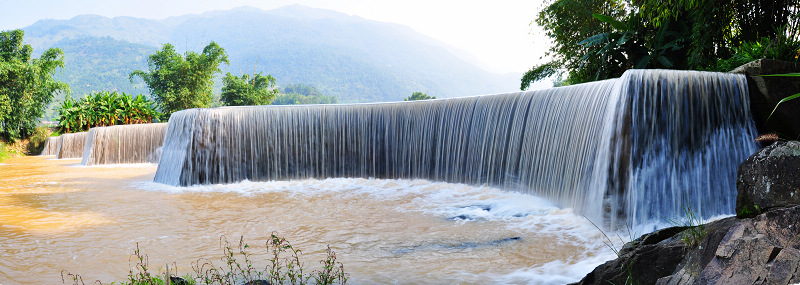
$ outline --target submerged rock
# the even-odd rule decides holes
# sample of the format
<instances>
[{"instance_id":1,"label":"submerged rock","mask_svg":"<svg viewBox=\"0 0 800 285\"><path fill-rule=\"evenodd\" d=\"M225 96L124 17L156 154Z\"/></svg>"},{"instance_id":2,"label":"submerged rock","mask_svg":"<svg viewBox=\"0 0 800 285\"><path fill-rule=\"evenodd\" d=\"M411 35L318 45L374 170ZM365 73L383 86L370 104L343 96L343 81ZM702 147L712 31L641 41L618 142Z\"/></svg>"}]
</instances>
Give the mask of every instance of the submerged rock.
<instances>
[{"instance_id":1,"label":"submerged rock","mask_svg":"<svg viewBox=\"0 0 800 285\"><path fill-rule=\"evenodd\" d=\"M671 284L791 284L800 283L800 226L797 222L800 218L800 206L787 208L773 209L753 218L743 219L732 217L713 222L705 225L706 236L700 240L696 248L688 245L680 238L692 228L682 229L671 228L655 232L626 245L627 249L620 251L620 257L598 267L577 284Z\"/></svg>"},{"instance_id":2,"label":"submerged rock","mask_svg":"<svg viewBox=\"0 0 800 285\"><path fill-rule=\"evenodd\" d=\"M796 141L777 142L762 149L745 160L738 168L737 183L737 189L738 193L736 205L736 212L738 217L752 217L772 208L800 205L800 142Z\"/></svg>"}]
</instances>

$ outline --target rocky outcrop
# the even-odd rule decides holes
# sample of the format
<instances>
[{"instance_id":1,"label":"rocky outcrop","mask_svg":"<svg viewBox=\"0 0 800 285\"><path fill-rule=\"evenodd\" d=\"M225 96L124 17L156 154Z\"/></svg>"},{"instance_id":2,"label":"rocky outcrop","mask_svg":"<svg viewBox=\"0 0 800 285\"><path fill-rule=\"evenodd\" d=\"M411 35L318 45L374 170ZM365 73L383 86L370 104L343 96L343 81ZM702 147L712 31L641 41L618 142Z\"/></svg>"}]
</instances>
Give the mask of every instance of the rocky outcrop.
<instances>
[{"instance_id":1,"label":"rocky outcrop","mask_svg":"<svg viewBox=\"0 0 800 285\"><path fill-rule=\"evenodd\" d=\"M732 217L716 221L705 225L705 235L695 248L682 240L691 229L671 228L655 232L626 245L626 250L620 252L620 258L608 262L598 267L577 284L789 284L800 283L800 223L800 206L770 210L753 218L743 219ZM653 234L659 237L649 240Z\"/></svg>"},{"instance_id":2,"label":"rocky outcrop","mask_svg":"<svg viewBox=\"0 0 800 285\"><path fill-rule=\"evenodd\" d=\"M758 129L759 134L776 133L784 138L796 139L800 133L800 124L796 124L800 119L800 100L793 100L782 103L769 120L767 118L778 102L784 98L800 92L800 77L766 77L761 75L795 73L800 71L800 63L796 63L774 60L762 59L743 65L731 72L746 74L750 96L751 110Z\"/></svg>"},{"instance_id":3,"label":"rocky outcrop","mask_svg":"<svg viewBox=\"0 0 800 285\"><path fill-rule=\"evenodd\" d=\"M769 209L794 205L800 205L800 142L796 141L789 142L777 142L760 150L742 163L738 168L737 181L737 189L738 193L736 207L737 217L752 217Z\"/></svg>"}]
</instances>

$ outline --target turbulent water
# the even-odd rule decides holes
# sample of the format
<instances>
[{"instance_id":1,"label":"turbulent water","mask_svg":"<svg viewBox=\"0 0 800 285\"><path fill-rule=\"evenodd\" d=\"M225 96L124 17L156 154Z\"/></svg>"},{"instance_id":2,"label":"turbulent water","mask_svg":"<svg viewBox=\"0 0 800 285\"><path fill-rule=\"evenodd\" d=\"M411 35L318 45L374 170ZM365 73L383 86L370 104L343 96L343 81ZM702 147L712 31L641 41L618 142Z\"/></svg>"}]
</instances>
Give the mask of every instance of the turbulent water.
<instances>
[{"instance_id":1,"label":"turbulent water","mask_svg":"<svg viewBox=\"0 0 800 285\"><path fill-rule=\"evenodd\" d=\"M574 209L596 221L615 221L619 216L636 225L663 221L681 216L688 207L703 217L732 214L735 194L734 176L738 163L755 151L755 128L750 116L746 82L743 75L703 72L651 70L631 70L618 79L536 91L416 102L340 105L245 107L185 110L172 115L155 181L171 185L189 185L336 177L416 179L494 186L544 197L561 207Z\"/></svg>"},{"instance_id":2,"label":"turbulent water","mask_svg":"<svg viewBox=\"0 0 800 285\"><path fill-rule=\"evenodd\" d=\"M156 271L167 263L180 274L192 272L191 264L204 257L221 266L219 240L224 235L235 244L242 234L251 248L257 266L264 266L266 255L262 246L273 230L304 252L301 258L309 269L316 269L329 243L349 274L351 284L491 284L506 283L561 284L578 280L595 266L614 256L603 244L600 232L584 219L568 209L561 209L540 198L493 188L417 180L347 179L300 180L277 182L245 182L223 185L176 187L152 183L156 165L138 164L84 167L75 159L56 160L45 157L10 158L0 166L0 254L0 284L61 284L61 270L80 275L88 285L98 279L106 284L124 279L128 273L130 256L136 247L149 256L150 267Z\"/></svg>"},{"instance_id":3,"label":"turbulent water","mask_svg":"<svg viewBox=\"0 0 800 285\"><path fill-rule=\"evenodd\" d=\"M153 124L142 124L124 125L101 127L96 127L89 130L85 143L81 164L88 166L100 164L143 163L157 163L160 156L158 149L162 146L167 125L166 123L155 123Z\"/></svg>"}]
</instances>

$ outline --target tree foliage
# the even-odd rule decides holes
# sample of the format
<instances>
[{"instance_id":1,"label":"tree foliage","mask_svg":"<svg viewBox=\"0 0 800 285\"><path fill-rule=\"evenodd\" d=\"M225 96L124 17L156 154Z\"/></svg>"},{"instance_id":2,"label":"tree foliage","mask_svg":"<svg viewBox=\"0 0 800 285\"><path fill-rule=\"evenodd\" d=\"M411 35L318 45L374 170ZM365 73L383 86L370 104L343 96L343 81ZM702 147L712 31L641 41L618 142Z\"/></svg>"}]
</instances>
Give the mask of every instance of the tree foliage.
<instances>
[{"instance_id":1,"label":"tree foliage","mask_svg":"<svg viewBox=\"0 0 800 285\"><path fill-rule=\"evenodd\" d=\"M311 104L334 104L338 103L338 98L334 96L328 96L323 94L314 87L312 86L300 84L291 84L283 88L272 103L274 105L288 105Z\"/></svg>"},{"instance_id":2,"label":"tree foliage","mask_svg":"<svg viewBox=\"0 0 800 285\"><path fill-rule=\"evenodd\" d=\"M419 92L413 92L412 95L404 99L404 101L412 101L421 100L436 99L436 97L429 96L425 93Z\"/></svg>"},{"instance_id":3,"label":"tree foliage","mask_svg":"<svg viewBox=\"0 0 800 285\"><path fill-rule=\"evenodd\" d=\"M220 99L224 105L231 106L256 105L268 105L274 100L279 92L275 87L276 79L270 75L264 76L260 73L256 73L252 78L249 74L245 74L240 77L235 76L228 72L223 79L222 95Z\"/></svg>"},{"instance_id":4,"label":"tree foliage","mask_svg":"<svg viewBox=\"0 0 800 285\"><path fill-rule=\"evenodd\" d=\"M723 1L719 0L553 0L539 14L536 20L555 44L547 53L554 60L534 67L523 75L521 87L524 91L531 82L556 74L567 73L566 83L571 84L616 77L631 68L655 68L717 70L724 67L718 61L736 57L738 52L752 50L752 48L741 49L757 43L771 42L769 49L774 52L761 52L760 55L782 58L797 59L798 50L794 48L800 40L800 0L780 0L776 1L744 0Z\"/></svg>"},{"instance_id":5,"label":"tree foliage","mask_svg":"<svg viewBox=\"0 0 800 285\"><path fill-rule=\"evenodd\" d=\"M79 100L67 96L58 107L57 111L59 115L59 131L63 133L78 132L85 131L93 127L126 124L131 124L152 123L159 114L154 107L155 103L140 94L135 97L124 93L120 95L116 92L106 92L98 92L84 97Z\"/></svg>"},{"instance_id":6,"label":"tree foliage","mask_svg":"<svg viewBox=\"0 0 800 285\"><path fill-rule=\"evenodd\" d=\"M212 100L213 75L220 71L219 65L223 63L230 64L224 49L213 41L199 54L188 50L183 56L179 55L171 44L164 44L161 50L149 56L148 61L149 71L135 70L128 76L131 81L136 77L140 78L146 83L163 114L167 118L174 112L185 109L209 107Z\"/></svg>"},{"instance_id":7,"label":"tree foliage","mask_svg":"<svg viewBox=\"0 0 800 285\"><path fill-rule=\"evenodd\" d=\"M14 140L27 137L35 130L38 118L40 118L56 92L69 92L69 88L65 83L54 80L53 76L57 68L63 67L63 53L60 49L54 48L48 49L38 59L31 57L33 49L30 45L23 44L24 31L20 30L0 32L0 138Z\"/></svg>"}]
</instances>

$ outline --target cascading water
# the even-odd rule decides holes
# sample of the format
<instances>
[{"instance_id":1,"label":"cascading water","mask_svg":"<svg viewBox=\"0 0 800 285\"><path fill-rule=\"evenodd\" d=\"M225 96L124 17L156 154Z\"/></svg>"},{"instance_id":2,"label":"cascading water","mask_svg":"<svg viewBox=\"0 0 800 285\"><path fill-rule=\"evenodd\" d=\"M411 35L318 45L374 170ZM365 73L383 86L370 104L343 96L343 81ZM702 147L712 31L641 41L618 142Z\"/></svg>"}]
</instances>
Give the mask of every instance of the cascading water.
<instances>
[{"instance_id":1,"label":"cascading water","mask_svg":"<svg viewBox=\"0 0 800 285\"><path fill-rule=\"evenodd\" d=\"M649 70L631 70L618 79L543 90L461 98L408 102L342 105L235 107L187 110L174 113L170 120L155 181L172 185L231 183L246 180L255 181L338 177L414 178L478 185L492 185L544 197L563 207L575 208L591 219L598 220L610 213L622 212L635 223L680 216L683 202L688 200L703 217L732 213L736 165L757 149L751 140L755 133L749 114L749 102L743 75L716 73Z\"/></svg>"},{"instance_id":2,"label":"cascading water","mask_svg":"<svg viewBox=\"0 0 800 285\"><path fill-rule=\"evenodd\" d=\"M609 153L615 162L613 178L618 184L613 187L627 212L627 220L633 224L641 224L654 220L669 220L691 211L700 217L707 218L716 215L734 213L736 194L735 178L738 165L758 149L753 139L758 136L751 115L745 76L722 73L676 71L663 71L654 72L629 72L619 79L623 82L618 117L613 121L615 145Z\"/></svg>"},{"instance_id":3,"label":"cascading water","mask_svg":"<svg viewBox=\"0 0 800 285\"><path fill-rule=\"evenodd\" d=\"M96 127L89 130L86 141L81 164L87 166L101 164L137 163L158 162L158 148L162 145L167 127L167 123L156 123L152 124L144 124L124 125L101 127Z\"/></svg>"},{"instance_id":4,"label":"cascading water","mask_svg":"<svg viewBox=\"0 0 800 285\"><path fill-rule=\"evenodd\" d=\"M87 132L81 132L75 133L62 134L59 140L57 152L57 159L70 158L81 158L83 153L85 142L87 136Z\"/></svg>"},{"instance_id":5,"label":"cascading water","mask_svg":"<svg viewBox=\"0 0 800 285\"><path fill-rule=\"evenodd\" d=\"M48 137L45 142L45 144L43 149L40 155L45 156L53 155L57 155L59 145L60 137Z\"/></svg>"}]
</instances>

